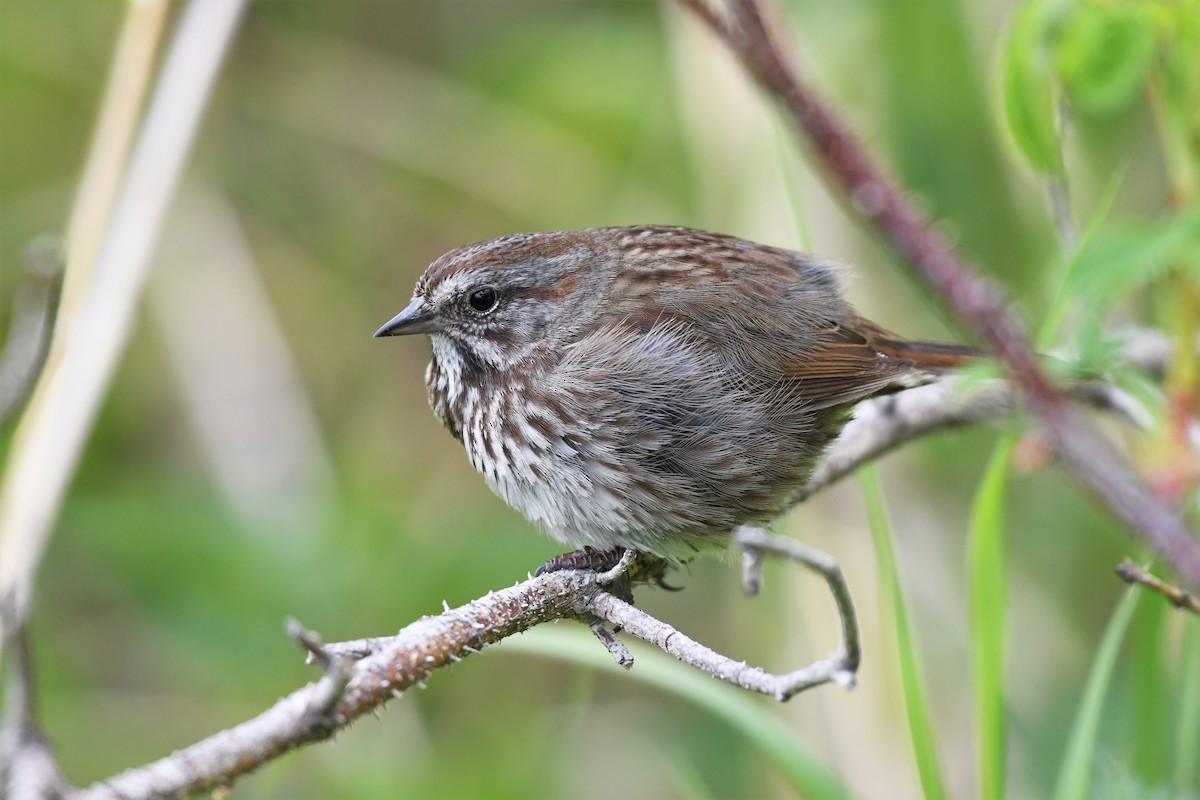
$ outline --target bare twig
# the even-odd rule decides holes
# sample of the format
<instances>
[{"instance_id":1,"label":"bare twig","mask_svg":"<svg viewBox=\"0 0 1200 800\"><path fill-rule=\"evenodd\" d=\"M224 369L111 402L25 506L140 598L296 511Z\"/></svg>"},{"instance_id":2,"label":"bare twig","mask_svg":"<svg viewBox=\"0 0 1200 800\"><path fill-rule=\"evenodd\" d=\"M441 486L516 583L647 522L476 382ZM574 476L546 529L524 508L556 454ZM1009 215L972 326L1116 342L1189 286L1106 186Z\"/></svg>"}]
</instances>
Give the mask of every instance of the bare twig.
<instances>
[{"instance_id":1,"label":"bare twig","mask_svg":"<svg viewBox=\"0 0 1200 800\"><path fill-rule=\"evenodd\" d=\"M293 618L287 618L285 622L285 631L306 653L306 663L315 664L328 668L331 662L331 658L320 638L316 633L306 628L298 621Z\"/></svg>"},{"instance_id":2,"label":"bare twig","mask_svg":"<svg viewBox=\"0 0 1200 800\"><path fill-rule=\"evenodd\" d=\"M330 657L362 657L351 666L349 680L329 716L311 714L311 709L325 705L332 692L330 675L285 697L258 717L231 728L147 766L131 770L80 792L76 798L142 798L191 794L232 783L238 777L299 746L322 739L429 677L435 670L543 621L574 616L579 599L590 591L600 591L593 575L567 571L547 574L490 594L459 608L416 621L395 636L349 643L350 647L328 644L321 649Z\"/></svg>"},{"instance_id":3,"label":"bare twig","mask_svg":"<svg viewBox=\"0 0 1200 800\"><path fill-rule=\"evenodd\" d=\"M830 680L850 689L856 684L856 673L861 660L861 652L856 614L847 584L837 562L829 555L788 538L771 535L757 528L742 526L734 531L733 539L747 557L743 564L743 586L748 589L747 582L757 591L762 577L756 573L761 567L763 553L768 553L793 560L819 573L826 579L836 604L842 628L842 648L821 665ZM776 697L782 700L788 697Z\"/></svg>"},{"instance_id":4,"label":"bare twig","mask_svg":"<svg viewBox=\"0 0 1200 800\"><path fill-rule=\"evenodd\" d=\"M611 594L604 592L593 597L591 607L597 615L621 627L624 631L660 648L685 663L741 688L770 696L783 702L804 690L830 682L837 682L846 685L847 665L842 653L790 673L777 675L732 659L698 643L668 624L657 619Z\"/></svg>"},{"instance_id":5,"label":"bare twig","mask_svg":"<svg viewBox=\"0 0 1200 800\"><path fill-rule=\"evenodd\" d=\"M1172 606L1189 611L1194 614L1200 615L1200 600L1192 593L1162 581L1147 570L1137 565L1131 560L1127 558L1115 567L1116 574L1127 583L1132 584L1137 583L1163 595Z\"/></svg>"},{"instance_id":6,"label":"bare twig","mask_svg":"<svg viewBox=\"0 0 1200 800\"><path fill-rule=\"evenodd\" d=\"M306 710L304 718L300 721L299 727L318 731L321 739L331 735L339 726L335 710L343 696L351 678L353 660L344 656L329 654L318 635L300 624L297 620L289 618L285 623L286 632L307 652L306 662L319 664L325 668L325 675L317 685L318 690Z\"/></svg>"},{"instance_id":7,"label":"bare twig","mask_svg":"<svg viewBox=\"0 0 1200 800\"><path fill-rule=\"evenodd\" d=\"M627 669L632 668L634 661L633 656L619 639L616 632L605 625L604 621L597 617L593 617L588 622L588 626L592 633L602 644L614 659L618 666Z\"/></svg>"},{"instance_id":8,"label":"bare twig","mask_svg":"<svg viewBox=\"0 0 1200 800\"><path fill-rule=\"evenodd\" d=\"M1061 251L1067 259L1078 248L1080 237L1079 231L1072 212L1069 181L1066 171L1062 170L1057 174L1046 175L1043 179L1043 187ZM1060 144L1060 160L1062 159L1061 144L1069 134L1072 124L1069 105L1065 97L1060 97L1055 106L1055 126L1058 133L1057 138Z\"/></svg>"},{"instance_id":9,"label":"bare twig","mask_svg":"<svg viewBox=\"0 0 1200 800\"><path fill-rule=\"evenodd\" d=\"M44 737L35 726L23 726L12 731L17 734L13 740L0 743L0 759L5 765L4 774L0 776L0 794L9 800L56 800L67 796L67 785L60 775L51 750ZM6 738L10 731L5 731Z\"/></svg>"},{"instance_id":10,"label":"bare twig","mask_svg":"<svg viewBox=\"0 0 1200 800\"><path fill-rule=\"evenodd\" d=\"M5 718L0 731L0 796L14 800L52 800L66 795L67 785L60 775L50 747L35 720L33 679L26 628L9 623L8 627L12 656L5 701ZM12 609L0 609L0 613L11 615Z\"/></svg>"},{"instance_id":11,"label":"bare twig","mask_svg":"<svg viewBox=\"0 0 1200 800\"><path fill-rule=\"evenodd\" d=\"M785 700L806 689L832 681L848 686L857 662L857 647L791 673L778 676L718 654L607 591L608 580L614 576L579 570L563 570L540 575L443 613L416 621L394 636L322 645L317 637L294 624L288 627L316 661L330 664L324 677L282 699L264 713L144 767L133 769L71 795L76 800L148 798L192 794L231 784L238 777L299 746L325 738L429 677L438 669L543 622L570 617L591 624L600 619L657 646L686 663L743 688ZM747 535L747 544L764 551L797 555L773 537ZM606 629L605 642L620 664L632 660L623 645L608 646L613 633ZM814 566L807 554L800 559Z\"/></svg>"},{"instance_id":12,"label":"bare twig","mask_svg":"<svg viewBox=\"0 0 1200 800\"><path fill-rule=\"evenodd\" d=\"M433 617L426 617L406 627L396 636L319 647L323 657L335 662L360 658L348 668L348 681L342 686L330 675L291 694L258 717L227 730L150 765L127 772L78 793L77 798L130 798L169 796L194 793L229 784L239 776L300 745L323 739L414 685L419 685L436 670L537 624L554 619L600 616L620 624L620 612L604 613L593 607L597 596L607 596L596 573L569 570L544 574ZM320 711L329 704L329 714Z\"/></svg>"},{"instance_id":13,"label":"bare twig","mask_svg":"<svg viewBox=\"0 0 1200 800\"><path fill-rule=\"evenodd\" d=\"M1020 410L1021 397L1015 386L1008 381L987 381L972 387L963 386L963 380L951 377L927 385L863 402L856 407L854 416L807 483L789 499L789 507L803 502L814 494L852 473L859 467L876 459L912 439L944 429L988 422ZM1150 425L1150 416L1135 400L1114 385L1100 382L1092 382L1070 386L1070 396L1078 403L1113 414L1124 422L1139 428Z\"/></svg>"},{"instance_id":14,"label":"bare twig","mask_svg":"<svg viewBox=\"0 0 1200 800\"><path fill-rule=\"evenodd\" d=\"M749 596L756 596L761 589L762 579L762 571L764 560L764 552L759 548L742 548L741 559L741 584L743 593Z\"/></svg>"},{"instance_id":15,"label":"bare twig","mask_svg":"<svg viewBox=\"0 0 1200 800\"><path fill-rule=\"evenodd\" d=\"M996 289L976 276L976 270L954 255L922 213L872 159L847 126L801 77L783 46L778 32L757 0L728 0L728 15L720 15L704 0L679 0L701 18L728 45L754 79L782 105L800 135L805 138L833 185L864 220L868 221L956 315L989 344L1028 397L1029 408L1042 422L1049 442L1074 477L1159 554L1191 586L1200 590L1200 542L1176 510L1156 498L1088 424L1070 407L1039 366L1023 330Z\"/></svg>"},{"instance_id":16,"label":"bare twig","mask_svg":"<svg viewBox=\"0 0 1200 800\"><path fill-rule=\"evenodd\" d=\"M32 243L27 252L26 276L14 299L13 313L0 357L0 424L4 423L25 398L32 387L44 361L58 298L62 272L62 260L59 244L49 237L42 237Z\"/></svg>"},{"instance_id":17,"label":"bare twig","mask_svg":"<svg viewBox=\"0 0 1200 800\"><path fill-rule=\"evenodd\" d=\"M964 391L959 380L947 379L862 403L856 407L854 416L807 483L790 498L789 507L798 504L869 462L912 439L943 429L993 420L1017 410L1018 394L1010 382L993 381L979 387L974 391Z\"/></svg>"},{"instance_id":18,"label":"bare twig","mask_svg":"<svg viewBox=\"0 0 1200 800\"><path fill-rule=\"evenodd\" d=\"M1059 241L1061 251L1069 256L1079 246L1079 232L1071 212L1069 185L1065 176L1058 176L1045 179L1044 186L1056 234Z\"/></svg>"}]
</instances>

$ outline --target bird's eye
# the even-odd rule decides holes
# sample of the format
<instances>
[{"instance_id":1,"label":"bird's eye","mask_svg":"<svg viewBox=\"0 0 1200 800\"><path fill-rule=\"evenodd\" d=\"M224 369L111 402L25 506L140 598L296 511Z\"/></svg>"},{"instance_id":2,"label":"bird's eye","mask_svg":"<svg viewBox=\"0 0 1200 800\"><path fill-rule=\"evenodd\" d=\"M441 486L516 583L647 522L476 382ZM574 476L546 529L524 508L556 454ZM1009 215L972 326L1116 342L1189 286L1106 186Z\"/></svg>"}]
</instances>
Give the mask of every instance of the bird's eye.
<instances>
[{"instance_id":1,"label":"bird's eye","mask_svg":"<svg viewBox=\"0 0 1200 800\"><path fill-rule=\"evenodd\" d=\"M468 303L473 310L480 313L486 313L492 311L498 305L499 299L498 295L495 289L491 287L481 287L469 292L467 299Z\"/></svg>"}]
</instances>

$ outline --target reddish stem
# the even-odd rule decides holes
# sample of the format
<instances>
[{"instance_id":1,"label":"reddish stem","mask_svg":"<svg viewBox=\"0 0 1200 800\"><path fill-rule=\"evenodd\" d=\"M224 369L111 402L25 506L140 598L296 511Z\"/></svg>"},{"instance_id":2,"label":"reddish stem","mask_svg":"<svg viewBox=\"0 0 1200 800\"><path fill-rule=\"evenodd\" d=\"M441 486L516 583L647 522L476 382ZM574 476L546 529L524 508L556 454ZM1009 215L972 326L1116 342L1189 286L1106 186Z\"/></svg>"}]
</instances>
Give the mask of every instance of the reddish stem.
<instances>
[{"instance_id":1,"label":"reddish stem","mask_svg":"<svg viewBox=\"0 0 1200 800\"><path fill-rule=\"evenodd\" d=\"M885 240L957 315L989 345L1027 395L1031 411L1042 420L1048 440L1072 474L1132 530L1151 545L1172 569L1194 588L1200 589L1200 544L1174 508L1160 501L1076 412L1043 373L1021 327L1013 317L998 291L976 275L977 271L954 254L911 200L877 165L840 117L803 81L756 0L729 0L729 18L723 18L702 0L681 0L726 42L757 82L782 104L799 133L807 139L830 184L840 190L844 200L877 229Z\"/></svg>"}]
</instances>

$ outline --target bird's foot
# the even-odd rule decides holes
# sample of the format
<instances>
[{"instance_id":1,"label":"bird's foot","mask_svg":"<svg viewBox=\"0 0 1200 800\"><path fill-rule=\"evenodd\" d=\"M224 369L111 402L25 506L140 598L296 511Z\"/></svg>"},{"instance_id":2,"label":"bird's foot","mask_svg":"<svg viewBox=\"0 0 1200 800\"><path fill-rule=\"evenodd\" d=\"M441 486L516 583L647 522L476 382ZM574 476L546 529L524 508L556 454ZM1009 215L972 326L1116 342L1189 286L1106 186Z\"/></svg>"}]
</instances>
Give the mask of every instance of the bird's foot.
<instances>
[{"instance_id":1,"label":"bird's foot","mask_svg":"<svg viewBox=\"0 0 1200 800\"><path fill-rule=\"evenodd\" d=\"M615 568L620 562L625 552L625 548L616 548L605 550L584 546L583 548L559 555L543 563L534 573L535 577L552 572L574 569L598 572L604 572Z\"/></svg>"},{"instance_id":2,"label":"bird's foot","mask_svg":"<svg viewBox=\"0 0 1200 800\"><path fill-rule=\"evenodd\" d=\"M586 546L580 549L563 554L543 563L534 573L535 577L552 572L573 569L585 570L600 573L612 573L611 586L615 594L622 599L632 603L631 586L637 584L653 584L670 591L677 591L681 588L668 585L665 581L666 574L675 563L652 554L617 548L603 550ZM626 553L634 553L633 559L626 559Z\"/></svg>"}]
</instances>

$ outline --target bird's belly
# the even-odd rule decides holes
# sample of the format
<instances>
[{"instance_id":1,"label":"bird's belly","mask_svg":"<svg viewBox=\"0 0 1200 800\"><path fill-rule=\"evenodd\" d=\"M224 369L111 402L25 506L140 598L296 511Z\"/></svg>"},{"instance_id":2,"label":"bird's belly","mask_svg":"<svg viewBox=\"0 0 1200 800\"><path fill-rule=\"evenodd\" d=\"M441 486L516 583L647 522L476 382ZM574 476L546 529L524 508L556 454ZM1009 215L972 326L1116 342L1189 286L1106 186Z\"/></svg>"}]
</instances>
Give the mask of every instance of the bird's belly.
<instances>
[{"instance_id":1,"label":"bird's belly","mask_svg":"<svg viewBox=\"0 0 1200 800\"><path fill-rule=\"evenodd\" d=\"M710 487L683 475L649 472L646 464L629 462L622 456L623 447L597 430L587 437L565 437L544 433L517 414L490 416L484 403L483 411L464 424L462 440L470 461L497 495L557 540L573 547L632 548L669 557L689 557L699 550L725 547L728 533L739 524L767 522L777 509L777 502L747 504L743 500L759 493L752 491L739 498L715 498Z\"/></svg>"},{"instance_id":2,"label":"bird's belly","mask_svg":"<svg viewBox=\"0 0 1200 800\"><path fill-rule=\"evenodd\" d=\"M630 512L637 499L623 493L618 475L599 476L579 462L576 452L561 442L519 440L503 435L503 424L495 427L472 427L463 440L472 465L483 475L488 486L508 504L556 539L570 546L633 547L639 539L638 523Z\"/></svg>"}]
</instances>

